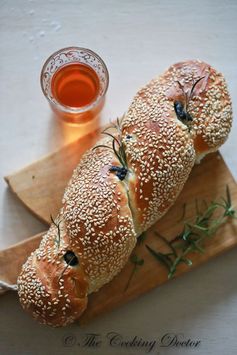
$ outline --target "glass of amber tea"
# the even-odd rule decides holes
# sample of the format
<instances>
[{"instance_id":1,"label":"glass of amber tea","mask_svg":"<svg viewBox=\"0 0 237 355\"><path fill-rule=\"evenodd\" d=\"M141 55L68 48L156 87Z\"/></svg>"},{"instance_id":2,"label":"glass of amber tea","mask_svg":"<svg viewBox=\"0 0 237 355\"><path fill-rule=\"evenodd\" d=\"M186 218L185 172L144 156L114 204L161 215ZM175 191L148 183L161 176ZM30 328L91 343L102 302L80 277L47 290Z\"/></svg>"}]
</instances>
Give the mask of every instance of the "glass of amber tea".
<instances>
[{"instance_id":1,"label":"glass of amber tea","mask_svg":"<svg viewBox=\"0 0 237 355\"><path fill-rule=\"evenodd\" d=\"M105 95L107 91L109 82L109 76L107 68L103 60L94 52L89 49L78 47L66 47L54 53L48 58L43 66L41 73L41 88L51 107L54 113L65 122L73 124L81 124L90 121L99 114L104 105L105 99Z\"/></svg>"}]
</instances>

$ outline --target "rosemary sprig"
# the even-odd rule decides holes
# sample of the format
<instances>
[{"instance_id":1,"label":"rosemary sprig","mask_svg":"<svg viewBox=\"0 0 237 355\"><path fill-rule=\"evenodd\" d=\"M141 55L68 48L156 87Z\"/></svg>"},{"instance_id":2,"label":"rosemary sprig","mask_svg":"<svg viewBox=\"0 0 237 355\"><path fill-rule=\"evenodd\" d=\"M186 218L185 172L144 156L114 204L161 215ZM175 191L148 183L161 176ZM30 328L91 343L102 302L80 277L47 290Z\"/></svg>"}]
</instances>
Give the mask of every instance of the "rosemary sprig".
<instances>
[{"instance_id":1,"label":"rosemary sprig","mask_svg":"<svg viewBox=\"0 0 237 355\"><path fill-rule=\"evenodd\" d=\"M201 80L205 78L205 76L201 77L193 83L192 88L191 88L188 100L186 107L186 111L188 112L188 109L190 101L191 100L193 96L194 90L196 86Z\"/></svg>"},{"instance_id":2,"label":"rosemary sprig","mask_svg":"<svg viewBox=\"0 0 237 355\"><path fill-rule=\"evenodd\" d=\"M187 114L188 112L188 110L190 101L193 97L194 90L196 86L201 80L205 78L205 76L201 77L194 82L189 93L187 92L189 91L185 91L182 84L178 81L177 82L185 97L185 109Z\"/></svg>"},{"instance_id":3,"label":"rosemary sprig","mask_svg":"<svg viewBox=\"0 0 237 355\"><path fill-rule=\"evenodd\" d=\"M183 86L178 80L177 82L180 88L183 93L185 101L184 104L180 101L175 101L174 104L174 108L177 118L182 122L187 125L187 126L190 132L191 127L189 122L193 121L193 117L190 115L189 110L189 105L192 98L193 98L194 90L196 86L201 80L205 78L206 77L201 77L195 82L194 82L189 92L188 90L185 91Z\"/></svg>"},{"instance_id":4,"label":"rosemary sprig","mask_svg":"<svg viewBox=\"0 0 237 355\"><path fill-rule=\"evenodd\" d=\"M112 150L118 159L123 168L127 168L127 161L126 156L125 147L122 141L122 132L121 125L123 117L122 118L122 119L117 118L116 123L111 123L111 125L101 132L101 133L106 135L112 138L112 146L103 145L96 145L93 149L93 150L98 148L101 147L107 148ZM107 131L111 129L115 129L116 131L116 136L110 132Z\"/></svg>"},{"instance_id":5,"label":"rosemary sprig","mask_svg":"<svg viewBox=\"0 0 237 355\"><path fill-rule=\"evenodd\" d=\"M61 236L60 225L61 221L60 220L57 224L56 222L53 218L51 214L50 216L51 222L57 227L58 235L58 239L56 236L55 240L59 249L60 246Z\"/></svg>"},{"instance_id":6,"label":"rosemary sprig","mask_svg":"<svg viewBox=\"0 0 237 355\"><path fill-rule=\"evenodd\" d=\"M136 271L137 271L138 267L143 265L144 263L144 259L139 258L136 254L132 254L130 257L130 261L133 265L133 268L128 280L128 281L124 289L124 292L126 292Z\"/></svg>"},{"instance_id":7,"label":"rosemary sprig","mask_svg":"<svg viewBox=\"0 0 237 355\"><path fill-rule=\"evenodd\" d=\"M196 212L197 214L193 222L189 221L184 223L183 231L171 241L168 240L156 232L154 232L156 236L160 238L169 248L169 253L162 253L153 249L148 245L145 246L151 254L160 262L165 266L168 271L168 279L172 278L175 274L178 266L182 263L184 263L191 267L192 261L187 256L191 252L204 253L205 251L202 245L205 240L211 237L215 233L219 226L226 222L228 218L236 218L236 210L233 208L231 198L229 187L227 185L226 190L226 198L221 197L221 202L217 201L212 201L210 204L205 206L205 209L202 213L199 209L197 202L196 203ZM222 210L218 217L214 217L215 212Z\"/></svg>"},{"instance_id":8,"label":"rosemary sprig","mask_svg":"<svg viewBox=\"0 0 237 355\"><path fill-rule=\"evenodd\" d=\"M142 232L137 239L137 243L140 244L141 244L145 241L147 234L146 236L146 232Z\"/></svg>"}]
</instances>

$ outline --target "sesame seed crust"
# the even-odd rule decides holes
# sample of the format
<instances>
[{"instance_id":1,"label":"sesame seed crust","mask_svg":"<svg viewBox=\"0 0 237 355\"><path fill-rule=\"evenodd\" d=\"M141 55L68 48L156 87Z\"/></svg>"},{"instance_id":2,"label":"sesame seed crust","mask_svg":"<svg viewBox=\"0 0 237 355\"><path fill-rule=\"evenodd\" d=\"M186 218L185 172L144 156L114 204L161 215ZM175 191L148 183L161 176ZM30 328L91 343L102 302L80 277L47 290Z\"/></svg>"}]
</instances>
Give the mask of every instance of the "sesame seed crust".
<instances>
[{"instance_id":1,"label":"sesame seed crust","mask_svg":"<svg viewBox=\"0 0 237 355\"><path fill-rule=\"evenodd\" d=\"M170 100L173 101L178 99L183 103L185 98L182 91L190 92L191 87L196 80L202 78L195 88L191 99L189 103L189 111L193 119L190 129L190 133L193 139L198 161L200 155L215 151L226 141L232 126L232 106L230 97L225 79L223 75L208 64L199 60L177 63L169 68L160 79L168 89L166 93ZM177 83L178 81L182 84L183 90Z\"/></svg>"},{"instance_id":2,"label":"sesame seed crust","mask_svg":"<svg viewBox=\"0 0 237 355\"><path fill-rule=\"evenodd\" d=\"M134 229L132 214L129 207L126 186L117 176L109 171L109 167L120 164L113 152L104 147L98 147L97 149L89 151L75 170L64 195L63 202L63 212L66 228L72 240L75 240L75 246L80 244L80 253L78 253L85 272L88 276L89 282L89 293L97 291L103 285L111 280L125 264L136 243L136 233ZM111 138L101 140L100 144L111 145Z\"/></svg>"},{"instance_id":3,"label":"sesame seed crust","mask_svg":"<svg viewBox=\"0 0 237 355\"><path fill-rule=\"evenodd\" d=\"M86 153L74 171L63 196L63 204L58 216L42 240L38 249L32 253L23 267L18 280L18 292L22 306L42 323L54 326L66 325L79 318L86 308L89 294L97 291L108 282L123 268L136 244L137 237L163 216L173 204L187 179L194 164L206 154L217 149L226 139L230 131L232 120L231 102L223 76L206 63L196 60L178 63L172 66L161 76L153 80L136 94L121 123L121 132L114 132L115 138L121 141L126 157L126 172L122 178L110 167L121 167L121 162L112 149L112 137L102 138L95 147ZM190 120L186 122L178 117L174 107L176 101L188 110ZM74 265L67 264L64 258L66 251L72 251L77 261Z\"/></svg>"}]
</instances>

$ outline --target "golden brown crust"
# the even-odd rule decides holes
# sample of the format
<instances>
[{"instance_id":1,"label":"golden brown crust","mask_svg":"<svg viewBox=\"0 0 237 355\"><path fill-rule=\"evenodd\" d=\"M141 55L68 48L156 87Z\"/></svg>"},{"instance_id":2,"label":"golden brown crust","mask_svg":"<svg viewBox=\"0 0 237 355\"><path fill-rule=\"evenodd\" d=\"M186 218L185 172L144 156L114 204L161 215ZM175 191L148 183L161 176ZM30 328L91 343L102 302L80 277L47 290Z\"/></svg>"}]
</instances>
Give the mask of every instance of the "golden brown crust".
<instances>
[{"instance_id":1,"label":"golden brown crust","mask_svg":"<svg viewBox=\"0 0 237 355\"><path fill-rule=\"evenodd\" d=\"M112 279L125 264L130 254L136 243L136 234L133 223L132 215L129 206L125 183L119 180L117 176L109 171L111 166L119 164L112 151L99 146L96 150L89 151L84 157L81 163L74 172L71 180L65 192L63 200L63 213L67 231L76 247L84 270L89 279L89 292L93 292L97 290L104 284ZM110 139L103 139L100 144L110 144Z\"/></svg>"},{"instance_id":2,"label":"golden brown crust","mask_svg":"<svg viewBox=\"0 0 237 355\"><path fill-rule=\"evenodd\" d=\"M18 278L18 292L23 308L30 313L41 323L56 326L66 325L77 319L86 308L87 304L88 285L88 281L83 271L80 267L69 267L65 269L65 264L62 260L66 250L71 250L71 242L68 243L67 236L63 235L60 249L55 240L58 236L56 227L53 224L46 235L44 236L38 249L31 255L23 266L21 273Z\"/></svg>"},{"instance_id":3,"label":"golden brown crust","mask_svg":"<svg viewBox=\"0 0 237 355\"><path fill-rule=\"evenodd\" d=\"M193 144L189 137L182 129L182 127L177 127L165 118L161 124L165 124L162 130L157 123L156 130L151 131L146 125L140 130L141 134L136 133L136 142L130 144L127 150L129 165L134 173L134 178L129 181L129 192L133 209L136 210L136 222L140 227L140 233L148 229L156 220L162 216L173 203L183 186L195 162L195 154ZM147 141L145 137L152 136L153 132L153 138ZM139 148L139 157L136 156L136 148Z\"/></svg>"},{"instance_id":4,"label":"golden brown crust","mask_svg":"<svg viewBox=\"0 0 237 355\"><path fill-rule=\"evenodd\" d=\"M66 325L77 319L86 308L88 294L95 291L108 282L120 271L127 261L136 243L137 234L134 229L133 220L129 206L125 183L121 183L115 174L110 172L109 168L113 165L119 165L118 161L107 148L99 148L89 151L75 170L63 197L63 206L57 219L60 229L60 241L58 246L58 229L53 224L48 233L44 236L39 248L34 252L32 256L23 267L21 274L18 279L19 295L23 308L32 313L40 322L55 326ZM73 251L79 259L79 267L70 266L64 271L66 264L63 257L67 250ZM40 305L37 300L35 284L39 290ZM100 143L107 144L109 139L103 139ZM74 283L68 280L74 279ZM46 312L43 306L46 305Z\"/></svg>"},{"instance_id":5,"label":"golden brown crust","mask_svg":"<svg viewBox=\"0 0 237 355\"><path fill-rule=\"evenodd\" d=\"M199 161L200 157L209 152L217 149L226 139L231 128L232 118L231 102L223 76L209 65L200 61L180 62L172 66L160 77L151 81L148 85L140 90L135 97L123 121L124 144L126 145L126 153L128 157L128 166L134 172L133 176L129 181L129 192L132 206L136 213L136 223L140 228L140 232L144 231L166 212L173 203L181 190L190 173L195 161ZM178 120L174 107L175 101L181 102L184 106L188 104L188 110L193 120L186 125ZM126 136L132 137L126 140Z\"/></svg>"},{"instance_id":6,"label":"golden brown crust","mask_svg":"<svg viewBox=\"0 0 237 355\"><path fill-rule=\"evenodd\" d=\"M218 148L226 139L231 127L232 116L230 99L223 76L207 64L199 61L189 61L173 65L160 77L153 80L138 92L123 120L119 132L113 133L125 152L126 163L119 160L112 148L112 137L103 138L99 143L99 147L88 152L75 170L64 195L63 206L57 219L43 239L40 246L30 257L24 266L18 281L19 295L22 306L41 322L56 326L70 323L79 317L86 307L88 294L96 291L115 276L126 263L136 243L136 238L156 221L171 207L185 183L194 164L205 154ZM64 254L68 251L73 252L78 260L78 265L67 265ZM117 174L115 168L124 168L125 175Z\"/></svg>"},{"instance_id":7,"label":"golden brown crust","mask_svg":"<svg viewBox=\"0 0 237 355\"><path fill-rule=\"evenodd\" d=\"M227 138L231 128L232 122L232 112L231 101L226 82L222 74L218 72L208 64L197 60L178 63L169 68L160 79L164 84L165 87L169 87L167 94L171 101L178 100L184 103L185 99L184 91L188 97L193 85L198 79L202 78L195 87L189 102L189 111L193 119L191 126L191 134L194 140L194 144L197 156L201 154L216 150L224 143Z\"/></svg>"}]
</instances>

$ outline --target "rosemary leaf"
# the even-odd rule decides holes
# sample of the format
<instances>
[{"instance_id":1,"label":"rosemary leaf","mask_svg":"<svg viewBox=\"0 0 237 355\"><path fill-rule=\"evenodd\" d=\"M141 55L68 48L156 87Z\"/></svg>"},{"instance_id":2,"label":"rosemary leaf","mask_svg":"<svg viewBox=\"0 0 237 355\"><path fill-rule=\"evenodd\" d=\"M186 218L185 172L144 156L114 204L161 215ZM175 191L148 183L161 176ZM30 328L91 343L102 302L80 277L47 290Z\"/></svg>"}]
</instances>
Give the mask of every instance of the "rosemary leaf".
<instances>
[{"instance_id":1,"label":"rosemary leaf","mask_svg":"<svg viewBox=\"0 0 237 355\"><path fill-rule=\"evenodd\" d=\"M126 154L125 147L122 141L122 136L121 123L123 119L124 115L123 116L120 122L119 118L116 119L116 123L111 123L111 126L108 127L104 129L101 133L106 135L112 138L112 146L102 145L104 144L96 145L93 149L93 150L100 147L108 148L108 149L112 150L122 166L122 167L127 169L128 171L127 164L127 159ZM109 132L107 131L112 128L117 130L117 132L116 136Z\"/></svg>"},{"instance_id":2,"label":"rosemary leaf","mask_svg":"<svg viewBox=\"0 0 237 355\"><path fill-rule=\"evenodd\" d=\"M180 262L183 262L189 266L193 266L191 265L193 264L191 260L187 258L182 258L181 257Z\"/></svg>"},{"instance_id":3,"label":"rosemary leaf","mask_svg":"<svg viewBox=\"0 0 237 355\"><path fill-rule=\"evenodd\" d=\"M133 263L133 268L126 285L125 284L124 292L126 292L131 282L134 275L137 270L138 266L142 266L144 263L144 259L139 258L136 254L132 254L130 257L130 262Z\"/></svg>"},{"instance_id":4,"label":"rosemary leaf","mask_svg":"<svg viewBox=\"0 0 237 355\"><path fill-rule=\"evenodd\" d=\"M191 99L194 91L194 89L199 82L206 77L204 76L202 77L201 77L194 83L190 92L190 97Z\"/></svg>"},{"instance_id":5,"label":"rosemary leaf","mask_svg":"<svg viewBox=\"0 0 237 355\"><path fill-rule=\"evenodd\" d=\"M146 232L143 232L137 239L138 244L139 244L143 243L146 238Z\"/></svg>"},{"instance_id":6,"label":"rosemary leaf","mask_svg":"<svg viewBox=\"0 0 237 355\"><path fill-rule=\"evenodd\" d=\"M97 145L91 149L94 150L98 148L104 147L105 148L111 149L112 151L112 147L110 147L106 145L100 144L101 145Z\"/></svg>"},{"instance_id":7,"label":"rosemary leaf","mask_svg":"<svg viewBox=\"0 0 237 355\"><path fill-rule=\"evenodd\" d=\"M176 256L177 256L176 250L175 249L172 244L172 243L169 242L166 238L161 235L156 231L155 232L154 231L155 235L159 237L172 251L173 252L169 255L173 255L172 254ZM168 255L167 253L166 255Z\"/></svg>"},{"instance_id":8,"label":"rosemary leaf","mask_svg":"<svg viewBox=\"0 0 237 355\"><path fill-rule=\"evenodd\" d=\"M61 233L60 229L60 225L61 221L58 222L60 223L56 223L51 214L50 216L51 222L57 227L58 235L58 240L56 237L55 240L59 249L61 238L61 234L59 233Z\"/></svg>"},{"instance_id":9,"label":"rosemary leaf","mask_svg":"<svg viewBox=\"0 0 237 355\"><path fill-rule=\"evenodd\" d=\"M123 167L124 165L122 159L119 153L117 152L115 144L115 140L113 140L112 143L113 150L116 156L120 162Z\"/></svg>"},{"instance_id":10,"label":"rosemary leaf","mask_svg":"<svg viewBox=\"0 0 237 355\"><path fill-rule=\"evenodd\" d=\"M171 250L171 253L164 253L155 250L146 245L147 248L154 257L168 269L168 279L172 278L175 274L178 266L182 263L184 263L191 267L192 261L186 256L190 253L195 252L203 254L205 250L203 246L203 242L214 235L217 229L230 218L236 218L236 212L231 203L231 195L228 185L226 188L226 198L220 198L224 202L215 201L211 201L209 205L205 202L205 210L202 212L198 207L198 202L196 201L196 215L194 218L194 222L185 222L182 232L177 235L170 242L163 237L157 232L154 233L160 237ZM219 216L215 217L217 211L219 211Z\"/></svg>"},{"instance_id":11,"label":"rosemary leaf","mask_svg":"<svg viewBox=\"0 0 237 355\"><path fill-rule=\"evenodd\" d=\"M151 254L159 261L168 269L169 272L170 268L170 267L172 263L171 259L166 255L162 253L157 252L150 247L151 246L146 245L146 247Z\"/></svg>"},{"instance_id":12,"label":"rosemary leaf","mask_svg":"<svg viewBox=\"0 0 237 355\"><path fill-rule=\"evenodd\" d=\"M204 252L205 252L203 248L200 247L197 243L198 242L191 242L192 247L192 251L202 253L200 254L204 254Z\"/></svg>"},{"instance_id":13,"label":"rosemary leaf","mask_svg":"<svg viewBox=\"0 0 237 355\"><path fill-rule=\"evenodd\" d=\"M231 201L231 197L229 187L230 186L226 185L226 191L227 201L228 207L231 207L232 203Z\"/></svg>"},{"instance_id":14,"label":"rosemary leaf","mask_svg":"<svg viewBox=\"0 0 237 355\"><path fill-rule=\"evenodd\" d=\"M182 235L182 239L186 241L190 237L191 233L190 228L189 230L190 226L187 224L185 224L185 227Z\"/></svg>"},{"instance_id":15,"label":"rosemary leaf","mask_svg":"<svg viewBox=\"0 0 237 355\"><path fill-rule=\"evenodd\" d=\"M120 146L120 142L119 141L115 136L108 132L104 131L101 133L107 135L110 137L115 141L116 141L119 146Z\"/></svg>"}]
</instances>

